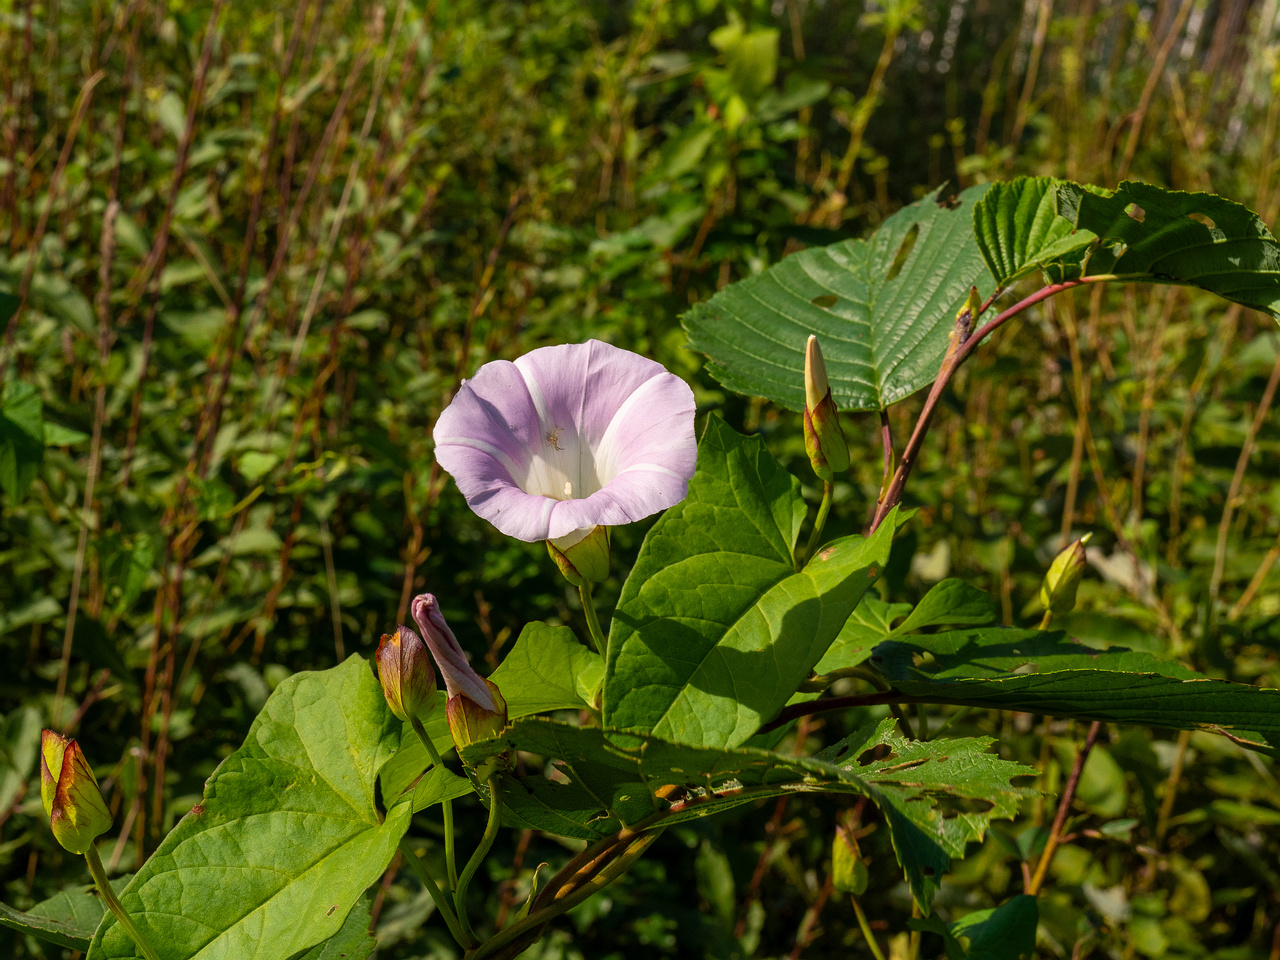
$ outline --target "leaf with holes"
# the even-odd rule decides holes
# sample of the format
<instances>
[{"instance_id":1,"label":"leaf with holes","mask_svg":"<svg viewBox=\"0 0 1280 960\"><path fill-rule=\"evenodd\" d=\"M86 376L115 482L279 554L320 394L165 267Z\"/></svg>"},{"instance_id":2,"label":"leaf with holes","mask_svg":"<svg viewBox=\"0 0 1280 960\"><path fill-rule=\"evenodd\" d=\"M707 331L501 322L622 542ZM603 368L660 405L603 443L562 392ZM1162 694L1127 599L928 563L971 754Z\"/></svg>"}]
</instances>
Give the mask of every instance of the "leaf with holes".
<instances>
[{"instance_id":1,"label":"leaf with holes","mask_svg":"<svg viewBox=\"0 0 1280 960\"><path fill-rule=\"evenodd\" d=\"M800 570L793 552L805 510L798 482L773 459L760 439L743 437L714 417L708 420L699 448L698 465L685 500L668 510L648 534L616 608L609 642L603 706L605 726L636 730L695 746L732 747L743 743L765 722L777 714L825 652L887 559L894 528L892 516L870 537L851 536L827 544Z\"/></svg>"},{"instance_id":2,"label":"leaf with holes","mask_svg":"<svg viewBox=\"0 0 1280 960\"><path fill-rule=\"evenodd\" d=\"M1248 208L1214 194L1173 191L1134 181L1125 181L1113 192L1062 182L1056 188L1058 212L1078 229L1089 231L1099 237L1079 263L1064 269L1063 277L1116 275L1125 279L1193 285L1280 318L1280 245L1260 217Z\"/></svg>"},{"instance_id":3,"label":"leaf with holes","mask_svg":"<svg viewBox=\"0 0 1280 960\"><path fill-rule=\"evenodd\" d=\"M997 708L1064 717L1182 729L1200 729L1223 734L1247 747L1280 756L1280 690L1206 678L1174 662L1122 648L1095 650L1070 641L1063 633L995 627L888 640L875 649L871 661L902 694L922 701ZM1015 672L1032 667L1035 673Z\"/></svg>"},{"instance_id":4,"label":"leaf with holes","mask_svg":"<svg viewBox=\"0 0 1280 960\"><path fill-rule=\"evenodd\" d=\"M1034 771L985 752L993 741L983 737L916 744L895 733L892 719L864 728L814 758L795 757L747 748L724 751L672 743L653 736L571 726L540 717L517 721L497 739L470 745L463 757L476 766L499 754L520 750L549 758L552 775L501 776L507 823L585 839L602 839L622 829L701 818L762 798L800 792L831 792L867 796L882 809L913 894L926 905L952 858L963 856L967 843L981 839L992 817L1012 818L1021 800L1034 792L1011 783L1014 778L1034 775Z\"/></svg>"},{"instance_id":5,"label":"leaf with holes","mask_svg":"<svg viewBox=\"0 0 1280 960\"><path fill-rule=\"evenodd\" d=\"M994 288L973 233L973 209L988 187L983 185L966 189L955 201L942 200L940 190L890 216L870 239L846 241L793 254L762 273L734 283L682 316L692 348L709 357L708 371L727 388L743 394L764 397L795 411L804 409L803 358L808 335L819 336L834 399L839 409L880 411L931 383L936 377L958 312L975 284L984 299Z\"/></svg>"},{"instance_id":6,"label":"leaf with holes","mask_svg":"<svg viewBox=\"0 0 1280 960\"><path fill-rule=\"evenodd\" d=\"M375 776L399 744L400 724L392 717L368 662L355 655L340 666L321 672L295 674L276 687L243 743L210 777L201 803L174 828L123 891L120 899L164 960L199 956L203 960L240 960L245 957L284 960L337 934L361 894L380 876L394 854L411 816L411 804L402 801L384 815L375 803ZM137 958L136 947L120 925L110 918L95 933L88 960Z\"/></svg>"},{"instance_id":7,"label":"leaf with holes","mask_svg":"<svg viewBox=\"0 0 1280 960\"><path fill-rule=\"evenodd\" d=\"M976 241L989 270L999 288L1007 287L1024 277L1090 245L1097 237L1087 230L1078 230L1072 222L1058 212L1058 188L1060 181L1043 177L1025 177L1006 182L995 183L973 207L973 224Z\"/></svg>"}]
</instances>

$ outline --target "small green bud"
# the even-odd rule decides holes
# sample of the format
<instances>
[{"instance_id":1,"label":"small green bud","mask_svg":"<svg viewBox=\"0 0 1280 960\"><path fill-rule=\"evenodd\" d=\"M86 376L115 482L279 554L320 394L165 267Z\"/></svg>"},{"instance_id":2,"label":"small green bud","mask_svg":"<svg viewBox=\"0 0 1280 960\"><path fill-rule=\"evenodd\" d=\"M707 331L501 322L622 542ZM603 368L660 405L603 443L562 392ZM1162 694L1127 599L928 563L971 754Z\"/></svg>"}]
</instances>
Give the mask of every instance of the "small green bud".
<instances>
[{"instance_id":1,"label":"small green bud","mask_svg":"<svg viewBox=\"0 0 1280 960\"><path fill-rule=\"evenodd\" d=\"M848 468L850 460L848 447L839 422L839 415L832 398L822 353L816 336L810 335L806 348L804 428L805 447L816 474L826 482L832 482L835 473L842 473Z\"/></svg>"},{"instance_id":2,"label":"small green bud","mask_svg":"<svg viewBox=\"0 0 1280 960\"><path fill-rule=\"evenodd\" d=\"M1077 592L1086 564L1086 554L1085 547L1092 534L1087 534L1066 547L1056 556L1044 578L1040 592L1040 600L1048 613L1056 618L1071 613L1075 605Z\"/></svg>"},{"instance_id":3,"label":"small green bud","mask_svg":"<svg viewBox=\"0 0 1280 960\"><path fill-rule=\"evenodd\" d=\"M860 853L856 839L843 827L837 827L832 850L833 872L833 884L836 890L856 896L863 894L868 886L868 871Z\"/></svg>"},{"instance_id":4,"label":"small green bud","mask_svg":"<svg viewBox=\"0 0 1280 960\"><path fill-rule=\"evenodd\" d=\"M609 576L610 547L608 528L599 524L582 537L572 534L564 537L546 541L549 553L566 579L574 586L581 586L584 581L604 582Z\"/></svg>"},{"instance_id":5,"label":"small green bud","mask_svg":"<svg viewBox=\"0 0 1280 960\"><path fill-rule=\"evenodd\" d=\"M393 715L403 722L416 717L423 721L434 709L436 702L437 681L427 646L418 634L404 626L399 626L392 635L383 635L375 657L379 677L386 700Z\"/></svg>"},{"instance_id":6,"label":"small green bud","mask_svg":"<svg viewBox=\"0 0 1280 960\"><path fill-rule=\"evenodd\" d=\"M489 680L485 680L497 709L489 711L462 692L448 699L446 707L448 723L453 740L459 751L475 742L494 738L506 727L508 718L507 705L496 684Z\"/></svg>"},{"instance_id":7,"label":"small green bud","mask_svg":"<svg viewBox=\"0 0 1280 960\"><path fill-rule=\"evenodd\" d=\"M56 840L69 852L83 854L90 849L95 839L111 828L112 817L101 794L97 781L76 741L64 738L50 730L43 730L41 746L41 798Z\"/></svg>"}]
</instances>

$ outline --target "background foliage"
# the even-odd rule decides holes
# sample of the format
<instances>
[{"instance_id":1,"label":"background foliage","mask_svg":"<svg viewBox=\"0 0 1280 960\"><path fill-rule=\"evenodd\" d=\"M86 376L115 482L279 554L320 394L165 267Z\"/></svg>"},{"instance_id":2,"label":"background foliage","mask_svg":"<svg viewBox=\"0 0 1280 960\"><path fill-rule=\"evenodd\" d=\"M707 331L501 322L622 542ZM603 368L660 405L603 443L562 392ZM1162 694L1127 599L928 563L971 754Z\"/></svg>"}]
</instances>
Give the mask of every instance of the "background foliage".
<instances>
[{"instance_id":1,"label":"background foliage","mask_svg":"<svg viewBox=\"0 0 1280 960\"><path fill-rule=\"evenodd\" d=\"M113 871L134 871L199 795L204 778L241 741L268 692L290 674L370 649L419 589L432 589L474 656L496 664L528 618L579 624L576 603L538 546L505 540L474 517L430 457L430 426L456 384L487 359L594 335L652 355L694 382L700 407L759 434L809 483L796 415L724 393L686 346L680 313L803 246L859 236L926 191L1034 172L1113 186L1125 178L1225 194L1275 222L1280 212L1280 6L1273 0L862 2L311 2L259 4L0 0L0 290L22 301L0 345L0 640L4 721L0 758L0 874L5 902L25 909L81 876L43 824L33 772L40 725L76 734L96 766L122 833L103 853ZM1006 625L1035 625L1039 577L1065 535L1094 531L1080 606L1062 625L1075 637L1178 658L1215 676L1280 686L1280 428L1271 409L1280 363L1272 321L1199 292L1173 287L1082 291L1049 302L983 347L954 383L907 494L920 513L897 544L882 583L890 601L913 601L952 574L986 584ZM1112 727L1086 767L1076 826L1041 905L1040 955L1280 957L1280 805L1274 766L1221 738ZM833 828L846 824L880 866L890 866L888 830L857 800L789 798L670 829L625 882L579 908L537 951L554 957L627 955L842 956L865 949L830 872ZM934 900L947 920L1013 896L1047 815L1030 800L1017 823L972 852ZM371 893L381 957L448 956L424 892L395 867ZM952 731L999 736L1004 758L1042 766L1042 788L1055 791L1074 754L1072 725L977 711L956 719ZM846 420L856 457L827 532L858 533L880 487L879 421L873 413ZM494 860L494 909L513 910L539 862L567 859L559 844L530 831ZM902 884L863 897L874 925L905 951L909 900ZM881 714L869 709L801 726L795 751L830 743ZM905 437L921 397L890 408L894 436ZM636 554L643 529L616 537L619 569ZM17 956L59 955L1 930Z\"/></svg>"}]
</instances>

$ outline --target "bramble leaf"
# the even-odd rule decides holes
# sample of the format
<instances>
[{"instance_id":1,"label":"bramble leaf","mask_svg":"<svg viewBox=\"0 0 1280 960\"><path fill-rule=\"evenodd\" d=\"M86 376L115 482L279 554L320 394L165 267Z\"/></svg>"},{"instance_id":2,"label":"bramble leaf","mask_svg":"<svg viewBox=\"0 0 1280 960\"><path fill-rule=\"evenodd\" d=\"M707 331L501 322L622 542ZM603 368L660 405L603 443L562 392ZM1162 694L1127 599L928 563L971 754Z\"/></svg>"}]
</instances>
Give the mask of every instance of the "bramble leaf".
<instances>
[{"instance_id":1,"label":"bramble leaf","mask_svg":"<svg viewBox=\"0 0 1280 960\"><path fill-rule=\"evenodd\" d=\"M883 410L935 380L958 312L975 284L984 299L994 288L973 233L973 208L987 189L987 184L968 188L952 203L942 198L940 190L895 213L870 237L797 252L761 273L725 287L708 301L693 307L682 318L692 349L708 355L708 370L723 386L745 395L762 396L792 410L804 409L803 373L805 344L810 333L819 337L835 404L843 410Z\"/></svg>"},{"instance_id":2,"label":"bramble leaf","mask_svg":"<svg viewBox=\"0 0 1280 960\"><path fill-rule=\"evenodd\" d=\"M749 748L721 750L672 743L661 738L627 732L575 727L538 717L518 721L496 739L475 744L464 750L464 759L476 766L497 755L517 750L548 757L555 773L518 778L507 773L500 780L508 823L586 839L598 839L628 828L700 818L763 798L798 792L849 793L869 797L881 808L914 896L926 905L953 858L963 856L967 843L981 839L991 819L1015 816L1020 800L1033 792L1010 781L1035 771L987 753L991 738L971 738L922 743L909 741L895 733L892 719L868 726L814 757L792 757Z\"/></svg>"}]
</instances>

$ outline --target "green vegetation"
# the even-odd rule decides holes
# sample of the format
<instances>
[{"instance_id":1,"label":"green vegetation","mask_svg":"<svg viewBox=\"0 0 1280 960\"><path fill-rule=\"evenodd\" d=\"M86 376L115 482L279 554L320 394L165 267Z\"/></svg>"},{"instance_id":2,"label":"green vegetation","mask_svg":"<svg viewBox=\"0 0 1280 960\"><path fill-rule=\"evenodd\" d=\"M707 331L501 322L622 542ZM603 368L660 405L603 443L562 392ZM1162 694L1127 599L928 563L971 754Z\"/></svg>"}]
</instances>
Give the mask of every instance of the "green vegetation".
<instances>
[{"instance_id":1,"label":"green vegetation","mask_svg":"<svg viewBox=\"0 0 1280 960\"><path fill-rule=\"evenodd\" d=\"M980 235L958 230L947 304L1040 274L1069 281L1104 273L1180 284L1085 283L1015 316L975 351L942 391L902 505L915 510L884 557L878 537L858 542L888 481L881 431L902 450L948 347L955 312L918 311L937 324L910 353L823 346L851 447L853 468L836 482L826 539L863 545L832 563L883 574L842 629L826 613L856 607L865 583L814 586L814 648L835 637L818 673L875 667L913 702L899 725L959 746L906 741L873 698L748 739L805 676L782 678L741 716L715 716L698 676L679 676L673 705L625 695L647 652L620 616L610 643L607 721L668 724L643 755L599 774L622 792L714 746L738 748L731 773L756 792L709 820L675 818L624 878L554 924L530 956L869 957L866 929L896 958L983 953L1027 938L1024 889L1039 890L1037 956L1280 957L1280 797L1273 760L1221 735L1132 724L1211 721L1276 743L1280 722L1225 681L1280 688L1280 431L1273 403L1280 376L1274 302L1195 249L1173 268L1152 261L1209 231L1259 243L1280 214L1280 21L1274 3L843 3L692 0L265 4L0 0L0 645L4 658L0 787L0 952L57 958L86 947L103 913L82 860L56 846L39 800L38 742L44 725L78 738L116 819L101 856L114 880L168 869L154 854L217 826L190 816L219 761L261 770L328 753L350 767L333 790L354 810L341 850L396 846L394 824L414 815L417 840L383 876L350 871L323 955L368 956L370 921L384 958L458 955L413 866L420 855L442 876L437 802L454 797L462 851L478 845L485 815L463 779L439 770L415 784L427 751L408 739L375 788L374 775L400 731L370 727L350 757L327 739L335 725L367 721L377 683L353 666L291 680L372 650L430 589L483 673L547 677L540 699L510 697L511 715L589 708L605 667L559 623L586 635L582 606L539 544L514 542L475 517L431 455L430 427L461 381L488 360L594 336L654 357L688 380L727 460L761 446L719 425L762 436L784 467L757 506L773 561L745 603L802 588L793 552L822 493L806 463L800 415L804 346L762 354L706 320L717 309L753 325L776 279L841 267L840 287L799 290L813 324L880 323L887 344L910 325L884 305L920 294L909 247L979 211ZM528 828L503 833L471 890L503 924L579 849L506 797ZM615 568L662 573L674 550L713 567L714 531L697 491L662 520L614 530ZM1075 609L1041 633L1040 579L1061 546L1087 531L1093 534ZM1103 721L1046 879L1033 876L1085 728L1072 718ZM589 763L598 731L524 718L510 736ZM910 851L912 789L949 802L937 843ZM637 623L664 612L616 577L597 588L597 605ZM875 786L884 745L902 762L929 757L937 783ZM725 596L698 641L731 651L739 597ZM1175 210L1137 181L1238 200ZM305 689L316 710L301 721L255 714ZM769 785L800 770L839 795L789 794ZM217 874L182 892L184 914L218 900ZM306 839L320 828L283 814L257 828ZM869 861L873 885L833 852L833 836ZM1107 668L1174 676L1108 689ZM1097 704L1035 717L1047 700L1088 696ZM112 927L94 955L129 956L129 942ZM1121 240L1083 264L1080 242L1100 235ZM843 748L867 757L852 777L831 758ZM1130 653L1082 654L1064 636ZM930 918L913 918L910 890L933 903ZM517 755L520 777L542 770L533 752ZM797 757L766 769L760 746ZM775 365L734 368L732 350ZM448 746L441 709L426 734ZM1048 177L1116 190L1069 190Z\"/></svg>"}]
</instances>

